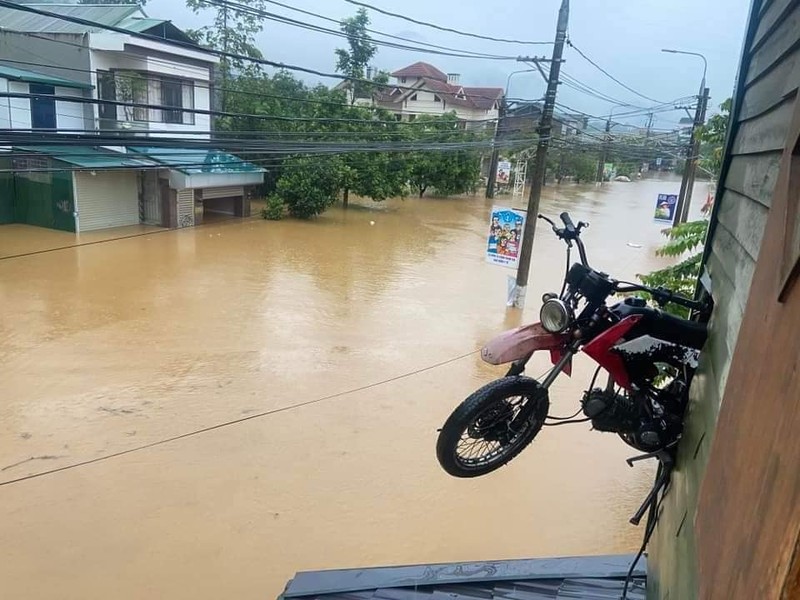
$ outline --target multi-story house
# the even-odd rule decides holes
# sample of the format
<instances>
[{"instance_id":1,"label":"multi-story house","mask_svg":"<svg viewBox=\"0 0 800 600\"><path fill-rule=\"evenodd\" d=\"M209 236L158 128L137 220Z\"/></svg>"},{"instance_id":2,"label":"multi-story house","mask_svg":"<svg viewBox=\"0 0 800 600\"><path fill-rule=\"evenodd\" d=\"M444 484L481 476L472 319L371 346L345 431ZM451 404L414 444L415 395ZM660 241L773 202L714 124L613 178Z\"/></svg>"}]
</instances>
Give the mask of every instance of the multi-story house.
<instances>
[{"instance_id":1,"label":"multi-story house","mask_svg":"<svg viewBox=\"0 0 800 600\"><path fill-rule=\"evenodd\" d=\"M195 225L205 211L249 215L246 188L263 182L263 170L222 151L181 145L177 140L208 141L211 137L211 107L213 72L219 58L195 45L187 35L168 21L148 18L139 5L49 4L27 5L59 16L49 16L0 7L0 130L0 145L7 149L0 157L0 222L21 222L78 232L142 223L173 227ZM53 134L84 136L85 146L52 144ZM75 17L98 25L90 26L65 20L60 16ZM109 145L109 137L120 136L120 144ZM167 148L151 140L172 141ZM131 32L125 33L104 29L110 26ZM103 136L98 144L92 143L92 135Z\"/></svg>"},{"instance_id":2,"label":"multi-story house","mask_svg":"<svg viewBox=\"0 0 800 600\"><path fill-rule=\"evenodd\" d=\"M429 63L417 62L391 74L395 84L382 88L375 96L375 104L394 113L399 120L412 121L422 115L436 116L452 112L468 127L494 127L505 92L502 88L465 86L460 83L460 75L452 73L448 75Z\"/></svg>"}]
</instances>

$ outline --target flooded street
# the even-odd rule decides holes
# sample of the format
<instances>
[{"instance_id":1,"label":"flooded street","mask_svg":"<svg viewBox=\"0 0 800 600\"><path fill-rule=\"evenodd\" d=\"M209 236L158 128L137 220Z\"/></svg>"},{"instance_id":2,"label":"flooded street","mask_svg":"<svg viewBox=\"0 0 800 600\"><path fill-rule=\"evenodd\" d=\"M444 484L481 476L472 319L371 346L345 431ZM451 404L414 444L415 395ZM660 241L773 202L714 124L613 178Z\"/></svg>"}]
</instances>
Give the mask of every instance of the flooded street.
<instances>
[{"instance_id":1,"label":"flooded street","mask_svg":"<svg viewBox=\"0 0 800 600\"><path fill-rule=\"evenodd\" d=\"M0 402L0 482L108 455L237 419L338 394L332 398L70 470L0 488L0 596L11 599L274 598L297 570L408 563L627 552L639 546L642 530L626 523L650 486L651 467L629 468L623 460L633 452L612 435L590 432L588 425L548 428L511 465L479 480L455 480L441 471L434 453L437 430L456 405L476 388L505 372L469 354L502 329L537 319L540 294L561 287L565 247L544 227L538 227L526 314L505 309L507 270L483 262L490 201L478 198L396 200L370 208L333 209L314 222L246 220L175 231L163 231L0 260L0 360L4 390ZM585 236L590 262L621 279L664 265L652 252L663 241L652 215L657 193L678 193L678 180L547 189L541 211L554 216L564 210L592 224ZM551 392L553 415L573 414L594 368L581 356L570 380L562 377ZM693 204L702 206L707 187L698 183ZM30 237L66 234L28 227ZM548 363L540 358L529 372L538 377ZM9 254L24 254L18 238ZM495 201L508 206L510 195Z\"/></svg>"}]
</instances>

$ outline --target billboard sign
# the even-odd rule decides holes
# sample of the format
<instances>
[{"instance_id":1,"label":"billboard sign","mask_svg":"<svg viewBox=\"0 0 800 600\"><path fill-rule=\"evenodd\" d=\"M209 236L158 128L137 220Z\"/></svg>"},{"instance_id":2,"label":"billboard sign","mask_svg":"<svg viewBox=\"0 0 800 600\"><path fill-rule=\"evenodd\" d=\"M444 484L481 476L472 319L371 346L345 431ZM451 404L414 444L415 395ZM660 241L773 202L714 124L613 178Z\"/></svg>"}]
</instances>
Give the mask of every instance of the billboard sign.
<instances>
[{"instance_id":1,"label":"billboard sign","mask_svg":"<svg viewBox=\"0 0 800 600\"><path fill-rule=\"evenodd\" d=\"M677 205L678 196L674 194L659 194L657 199L654 216L654 220L672 223L674 220L675 212Z\"/></svg>"},{"instance_id":2,"label":"billboard sign","mask_svg":"<svg viewBox=\"0 0 800 600\"><path fill-rule=\"evenodd\" d=\"M526 216L525 212L514 209L502 207L494 207L491 213L486 253L486 260L490 263L513 268L518 267L519 255Z\"/></svg>"}]
</instances>

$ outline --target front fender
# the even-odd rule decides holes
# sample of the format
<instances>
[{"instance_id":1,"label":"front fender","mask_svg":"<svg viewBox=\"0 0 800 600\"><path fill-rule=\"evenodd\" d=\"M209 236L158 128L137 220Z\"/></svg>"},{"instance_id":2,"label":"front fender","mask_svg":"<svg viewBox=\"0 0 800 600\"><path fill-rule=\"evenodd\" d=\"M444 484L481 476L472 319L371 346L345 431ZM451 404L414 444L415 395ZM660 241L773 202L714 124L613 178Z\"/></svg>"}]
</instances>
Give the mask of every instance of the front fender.
<instances>
[{"instance_id":1,"label":"front fender","mask_svg":"<svg viewBox=\"0 0 800 600\"><path fill-rule=\"evenodd\" d=\"M493 339L484 346L481 351L481 358L489 364L498 365L507 363L522 359L539 350L557 351L563 347L568 338L568 334L555 334L547 332L540 323L535 323L504 332Z\"/></svg>"}]
</instances>

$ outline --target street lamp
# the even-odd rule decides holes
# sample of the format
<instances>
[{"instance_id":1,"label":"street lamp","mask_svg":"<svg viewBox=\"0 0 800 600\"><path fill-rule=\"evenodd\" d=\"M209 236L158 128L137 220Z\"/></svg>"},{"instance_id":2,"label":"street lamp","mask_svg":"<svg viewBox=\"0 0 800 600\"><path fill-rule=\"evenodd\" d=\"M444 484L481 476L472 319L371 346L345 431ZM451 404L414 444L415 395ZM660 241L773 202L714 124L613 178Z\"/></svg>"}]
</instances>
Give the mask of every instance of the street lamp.
<instances>
[{"instance_id":1,"label":"street lamp","mask_svg":"<svg viewBox=\"0 0 800 600\"><path fill-rule=\"evenodd\" d=\"M695 52L685 51L673 49L662 49L662 52L676 54L680 54L693 56L697 56L703 60L704 66L703 75L701 85L701 95L705 84L708 66L706 57L702 54Z\"/></svg>"},{"instance_id":2,"label":"street lamp","mask_svg":"<svg viewBox=\"0 0 800 600\"><path fill-rule=\"evenodd\" d=\"M686 222L691 201L700 146L700 141L697 135L697 129L705 122L705 118L708 99L708 90L706 86L707 69L708 65L706 57L700 53L673 49L661 49L664 53L679 54L699 57L703 60L704 68L698 96L698 102L691 134L690 144L687 151L686 164L673 220L673 226Z\"/></svg>"},{"instance_id":3,"label":"street lamp","mask_svg":"<svg viewBox=\"0 0 800 600\"><path fill-rule=\"evenodd\" d=\"M495 126L492 155L491 156L485 196L488 199L494 198L497 170L499 158L499 149L497 145L500 131L500 127L501 121L505 119L505 115L507 104L508 92L512 77L517 74L535 71L535 69L525 69L511 72L508 76L504 92L504 95L498 116Z\"/></svg>"}]
</instances>

